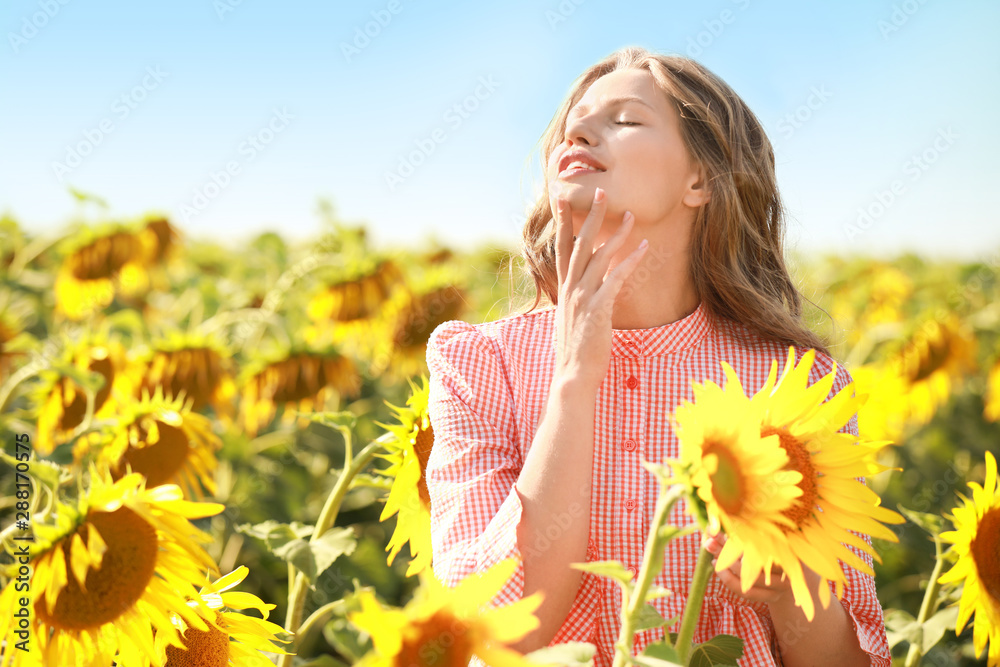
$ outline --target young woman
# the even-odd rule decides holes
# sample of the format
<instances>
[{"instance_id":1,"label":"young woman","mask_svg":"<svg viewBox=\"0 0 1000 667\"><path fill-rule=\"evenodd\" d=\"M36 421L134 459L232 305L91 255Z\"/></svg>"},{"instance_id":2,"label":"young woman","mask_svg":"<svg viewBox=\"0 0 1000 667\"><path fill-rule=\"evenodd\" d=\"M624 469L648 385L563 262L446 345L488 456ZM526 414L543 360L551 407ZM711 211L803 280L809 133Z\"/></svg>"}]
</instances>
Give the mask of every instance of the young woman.
<instances>
[{"instance_id":1,"label":"young woman","mask_svg":"<svg viewBox=\"0 0 1000 667\"><path fill-rule=\"evenodd\" d=\"M523 652L566 641L587 641L596 645L595 667L610 666L620 626L620 591L614 582L568 567L573 562L614 559L637 573L660 486L640 463L678 457L678 442L668 420L681 400L693 400L692 381L725 383L720 361L732 364L749 393L763 385L773 359L782 367L789 347L818 350L810 382L832 371L833 363L822 341L800 323L801 300L782 259L783 212L775 179L773 150L756 116L726 83L691 59L626 47L582 74L542 138L547 189L526 222L524 252L539 295L530 311L478 326L451 320L435 329L428 346L431 392L429 411L436 438L425 472L430 500L434 574L449 586L512 555L521 559L516 572L493 602L504 605L542 589L539 628L513 647ZM745 641L742 665L890 665L883 618L872 578L844 565L849 584L841 603L819 606L811 623L793 603L789 586L777 577L739 593L739 563L710 580L694 642L727 632ZM665 619L681 614L702 536L672 540L655 583L674 592L653 602ZM635 653L661 636L661 629L637 634ZM852 381L839 366L831 396ZM677 526L692 522L680 505L669 519ZM857 436L856 416L842 429ZM538 310L540 296L552 303ZM707 542L718 552L719 538Z\"/></svg>"}]
</instances>

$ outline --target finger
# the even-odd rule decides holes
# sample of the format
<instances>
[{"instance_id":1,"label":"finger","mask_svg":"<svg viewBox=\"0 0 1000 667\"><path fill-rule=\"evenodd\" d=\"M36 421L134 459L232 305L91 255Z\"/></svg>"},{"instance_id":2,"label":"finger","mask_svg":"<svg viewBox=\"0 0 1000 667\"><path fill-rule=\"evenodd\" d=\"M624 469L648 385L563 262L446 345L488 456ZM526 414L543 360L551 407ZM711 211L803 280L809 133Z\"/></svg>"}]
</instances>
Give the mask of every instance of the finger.
<instances>
[{"instance_id":1,"label":"finger","mask_svg":"<svg viewBox=\"0 0 1000 667\"><path fill-rule=\"evenodd\" d=\"M555 249L558 287L562 285L566 278L573 247L573 240L572 217L569 203L560 197L557 201L557 209L554 215L556 238L556 245Z\"/></svg>"},{"instance_id":2,"label":"finger","mask_svg":"<svg viewBox=\"0 0 1000 667\"><path fill-rule=\"evenodd\" d=\"M634 215L627 211L622 223L613 235L595 251L580 280L581 284L593 283L596 289L607 273L612 258L625 242L634 225Z\"/></svg>"},{"instance_id":3,"label":"finger","mask_svg":"<svg viewBox=\"0 0 1000 667\"><path fill-rule=\"evenodd\" d=\"M589 213L582 226L573 248L573 255L570 260L568 280L575 284L580 280L593 254L593 244L604 218L606 199L604 191L600 188L595 188L595 196Z\"/></svg>"},{"instance_id":4,"label":"finger","mask_svg":"<svg viewBox=\"0 0 1000 667\"><path fill-rule=\"evenodd\" d=\"M648 249L648 241L644 238L639 246L612 270L598 291L601 298L609 299L613 301L621 289L625 280L635 268Z\"/></svg>"}]
</instances>

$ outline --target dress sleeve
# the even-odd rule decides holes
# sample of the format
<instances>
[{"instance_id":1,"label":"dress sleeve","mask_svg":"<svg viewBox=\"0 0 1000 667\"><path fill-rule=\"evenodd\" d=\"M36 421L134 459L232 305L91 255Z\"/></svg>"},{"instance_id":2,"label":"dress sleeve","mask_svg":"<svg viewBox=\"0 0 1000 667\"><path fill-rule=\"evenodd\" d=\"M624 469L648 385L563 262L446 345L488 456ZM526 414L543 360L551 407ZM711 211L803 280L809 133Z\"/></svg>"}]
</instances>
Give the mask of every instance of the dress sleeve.
<instances>
[{"instance_id":1,"label":"dress sleeve","mask_svg":"<svg viewBox=\"0 0 1000 667\"><path fill-rule=\"evenodd\" d=\"M514 573L492 601L490 606L501 606L521 599L523 592L523 561L517 542L517 531L522 511L521 498L515 486L522 466L522 456L516 443L513 405L506 372L494 343L469 323L450 320L438 326L429 339L427 353L430 383L428 410L435 439L426 466L425 476L429 498L433 573L445 586L454 587L465 577L483 572L504 559L516 557L518 562Z\"/></svg>"},{"instance_id":2,"label":"dress sleeve","mask_svg":"<svg viewBox=\"0 0 1000 667\"><path fill-rule=\"evenodd\" d=\"M860 647L868 653L873 667L890 667L891 655L887 640L882 607L877 597L874 578L840 561L847 580L843 597L840 601L846 611L859 640ZM839 364L830 396L834 395L853 381L849 372ZM857 413L838 431L858 437ZM853 546L845 545L870 567L874 563L871 555ZM851 530L862 539L871 547L871 537ZM864 478L858 478L861 483L865 483Z\"/></svg>"}]
</instances>

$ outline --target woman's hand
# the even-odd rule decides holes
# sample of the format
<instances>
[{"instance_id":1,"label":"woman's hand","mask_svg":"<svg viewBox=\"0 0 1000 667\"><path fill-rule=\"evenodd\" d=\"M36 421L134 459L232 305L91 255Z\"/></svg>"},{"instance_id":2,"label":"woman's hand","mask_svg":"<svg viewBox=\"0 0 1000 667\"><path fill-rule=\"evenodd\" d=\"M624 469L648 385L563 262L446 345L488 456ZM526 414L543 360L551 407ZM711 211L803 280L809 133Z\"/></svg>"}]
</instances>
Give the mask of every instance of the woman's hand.
<instances>
[{"instance_id":1,"label":"woman's hand","mask_svg":"<svg viewBox=\"0 0 1000 667\"><path fill-rule=\"evenodd\" d=\"M791 593L791 585L788 579L782 577L782 569L776 565L771 568L770 584L765 584L765 576L763 571L751 587L745 593L741 589L741 573L742 557L728 568L716 573L722 582L730 591L751 601L771 604L781 600ZM713 567L726 540L726 535L722 533L711 534L705 533L702 539L702 546L715 556L713 560ZM811 571L802 566L808 581Z\"/></svg>"},{"instance_id":2,"label":"woman's hand","mask_svg":"<svg viewBox=\"0 0 1000 667\"><path fill-rule=\"evenodd\" d=\"M568 378L582 383L596 391L606 374L610 360L612 329L611 317L615 300L626 278L634 269L648 247L645 240L612 270L608 272L611 260L624 243L633 226L634 216L627 211L618 230L597 249L593 250L594 241L603 223L606 205L603 189L596 188L593 204L578 236L574 242L572 210L568 202L560 198L556 202L555 220L556 228L556 260L559 291L556 312L557 341L555 377Z\"/></svg>"}]
</instances>

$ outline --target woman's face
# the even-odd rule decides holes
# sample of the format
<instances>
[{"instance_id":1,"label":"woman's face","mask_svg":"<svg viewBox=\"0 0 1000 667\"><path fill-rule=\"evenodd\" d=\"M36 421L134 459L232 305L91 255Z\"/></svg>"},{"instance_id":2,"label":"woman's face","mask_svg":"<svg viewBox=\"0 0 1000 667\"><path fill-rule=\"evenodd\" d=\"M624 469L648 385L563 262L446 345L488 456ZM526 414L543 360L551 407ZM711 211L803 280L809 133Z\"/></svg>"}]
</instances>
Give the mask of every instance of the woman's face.
<instances>
[{"instance_id":1,"label":"woman's face","mask_svg":"<svg viewBox=\"0 0 1000 667\"><path fill-rule=\"evenodd\" d=\"M644 69L629 69L612 72L596 80L569 113L563 141L551 155L546 170L551 208L556 211L556 199L561 196L569 201L573 213L574 229L578 233L592 205L596 186L606 192L606 215L595 245L604 242L619 226L626 210L633 212L635 223L631 235L636 243L654 230L681 233L685 240L696 207L708 200L700 172L683 144L679 129L680 117L666 95L659 89L651 73ZM575 151L580 151L604 169L599 171L563 169Z\"/></svg>"}]
</instances>

